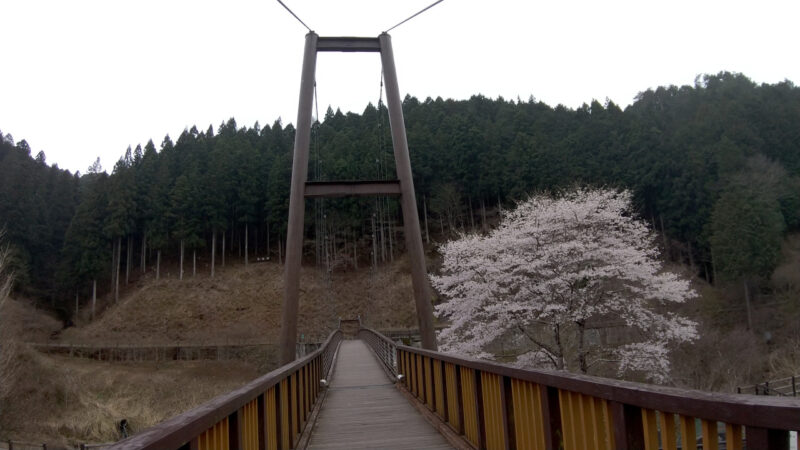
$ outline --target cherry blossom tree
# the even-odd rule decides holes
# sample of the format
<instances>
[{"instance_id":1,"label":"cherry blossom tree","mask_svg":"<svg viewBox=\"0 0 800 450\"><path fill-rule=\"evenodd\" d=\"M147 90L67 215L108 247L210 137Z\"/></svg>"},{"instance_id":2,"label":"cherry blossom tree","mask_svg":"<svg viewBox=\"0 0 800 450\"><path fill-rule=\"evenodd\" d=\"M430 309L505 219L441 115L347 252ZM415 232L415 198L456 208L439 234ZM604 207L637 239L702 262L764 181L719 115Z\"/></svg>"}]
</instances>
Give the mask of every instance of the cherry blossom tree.
<instances>
[{"instance_id":1,"label":"cherry blossom tree","mask_svg":"<svg viewBox=\"0 0 800 450\"><path fill-rule=\"evenodd\" d=\"M627 191L580 188L560 196L536 195L504 214L501 224L487 235L465 235L441 247L444 262L439 276L431 276L433 286L448 300L437 306L437 314L451 324L439 334L440 350L493 360L500 347L512 350L520 366L598 373L614 370L619 375L630 373L642 375L654 382L666 382L669 376L669 350L676 344L696 339L696 323L668 310L670 304L682 303L697 296L688 281L662 269L653 233L631 212L631 194Z\"/></svg>"}]
</instances>

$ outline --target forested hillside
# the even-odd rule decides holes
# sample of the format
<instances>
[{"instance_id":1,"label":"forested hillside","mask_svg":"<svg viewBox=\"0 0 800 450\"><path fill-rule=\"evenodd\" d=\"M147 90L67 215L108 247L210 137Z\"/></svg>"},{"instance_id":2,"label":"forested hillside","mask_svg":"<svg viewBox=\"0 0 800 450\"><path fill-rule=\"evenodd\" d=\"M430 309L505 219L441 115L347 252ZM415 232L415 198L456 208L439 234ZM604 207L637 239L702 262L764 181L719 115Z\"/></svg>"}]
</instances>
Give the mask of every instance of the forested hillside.
<instances>
[{"instance_id":1,"label":"forested hillside","mask_svg":"<svg viewBox=\"0 0 800 450\"><path fill-rule=\"evenodd\" d=\"M800 91L791 82L759 86L742 75L725 73L699 78L694 86L666 87L645 91L624 111L613 103L592 102L575 110L530 100L488 99L479 95L464 101L405 97L404 110L420 212L432 234L483 227L487 209L510 204L532 192L582 183L628 187L640 214L661 232L671 257L693 265L698 275L753 283L771 273L777 263L784 232L800 226ZM77 291L82 299L90 294L95 279L106 292L134 271L152 271L167 261L192 271L193 256L202 257L205 271L233 256L241 260L268 252L277 258L286 227L294 127L281 125L241 127L232 119L215 129L187 129L179 137L129 149L107 176L96 166L80 177L46 164L43 153L32 159L27 143L5 136L0 144L0 219L17 254L18 289L53 302L61 309L70 309ZM369 105L361 115L329 110L312 131L311 180L386 178L394 172L386 107ZM333 254L363 247L361 263L369 264L374 220L380 242L375 248L396 247L390 222L400 220L395 203L368 199L307 202L306 226L308 237Z\"/></svg>"}]
</instances>

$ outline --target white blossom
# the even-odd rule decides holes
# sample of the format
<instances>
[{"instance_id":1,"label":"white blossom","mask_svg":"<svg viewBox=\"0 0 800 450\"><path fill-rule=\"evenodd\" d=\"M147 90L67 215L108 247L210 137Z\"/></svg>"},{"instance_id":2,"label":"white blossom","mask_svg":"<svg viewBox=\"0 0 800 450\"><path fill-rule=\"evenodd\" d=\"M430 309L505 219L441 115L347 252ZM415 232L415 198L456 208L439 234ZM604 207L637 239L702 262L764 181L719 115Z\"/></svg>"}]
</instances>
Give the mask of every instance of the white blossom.
<instances>
[{"instance_id":1,"label":"white blossom","mask_svg":"<svg viewBox=\"0 0 800 450\"><path fill-rule=\"evenodd\" d=\"M651 380L662 382L668 379L669 367L668 351L674 344L691 340L697 336L695 322L666 311L665 305L684 302L696 296L688 281L662 269L653 233L631 213L631 194L627 191L577 189L558 198L544 195L533 196L505 214L500 225L486 236L466 235L441 247L443 262L440 275L431 277L433 285L447 300L435 309L450 325L438 335L442 351L459 353L481 358L492 358L498 344L513 342L518 364L530 367L574 368L585 372L594 364L613 364L620 374L631 371L643 373ZM611 323L630 328L626 334L638 336L638 340L600 346L587 341L584 333Z\"/></svg>"}]
</instances>

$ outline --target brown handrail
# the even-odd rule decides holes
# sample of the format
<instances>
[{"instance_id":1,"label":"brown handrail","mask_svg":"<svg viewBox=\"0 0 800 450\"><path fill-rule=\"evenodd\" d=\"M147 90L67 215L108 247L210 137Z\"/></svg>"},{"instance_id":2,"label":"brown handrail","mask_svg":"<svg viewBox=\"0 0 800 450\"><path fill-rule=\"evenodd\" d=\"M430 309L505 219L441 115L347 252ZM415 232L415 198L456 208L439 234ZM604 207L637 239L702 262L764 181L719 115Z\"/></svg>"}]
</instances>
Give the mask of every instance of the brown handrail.
<instances>
[{"instance_id":1,"label":"brown handrail","mask_svg":"<svg viewBox=\"0 0 800 450\"><path fill-rule=\"evenodd\" d=\"M715 449L725 441L728 449L741 449L746 441L748 449L789 449L789 431L800 431L800 399L724 394L651 385L548 370L526 370L502 364L455 356L396 344L376 331L362 328L358 336L369 344L386 367L392 367L406 389L476 448L596 449L626 449L669 450L697 448L696 434L702 434L703 449ZM725 440L718 442L718 421L725 424ZM694 429L697 421L700 425L700 432ZM681 436L681 446L676 436Z\"/></svg>"},{"instance_id":2,"label":"brown handrail","mask_svg":"<svg viewBox=\"0 0 800 450\"><path fill-rule=\"evenodd\" d=\"M274 370L238 389L215 398L206 403L110 446L109 449L144 449L163 450L168 449L259 448L273 448L288 449L294 446L320 393L319 380L327 377L332 366L335 353L342 336L340 330L333 331L323 345L311 354Z\"/></svg>"}]
</instances>

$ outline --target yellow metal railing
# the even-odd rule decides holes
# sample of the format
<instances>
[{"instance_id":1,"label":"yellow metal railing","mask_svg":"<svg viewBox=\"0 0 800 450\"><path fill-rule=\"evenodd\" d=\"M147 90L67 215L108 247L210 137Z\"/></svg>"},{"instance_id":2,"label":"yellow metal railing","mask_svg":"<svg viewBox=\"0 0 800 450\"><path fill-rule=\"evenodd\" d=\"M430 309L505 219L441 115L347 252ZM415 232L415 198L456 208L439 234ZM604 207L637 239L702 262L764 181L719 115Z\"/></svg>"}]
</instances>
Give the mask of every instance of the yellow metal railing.
<instances>
[{"instance_id":1,"label":"yellow metal railing","mask_svg":"<svg viewBox=\"0 0 800 450\"><path fill-rule=\"evenodd\" d=\"M112 449L144 449L163 450L167 449L208 450L287 450L295 447L298 439L321 393L319 381L329 375L342 334L338 329L330 335L325 343L316 351L296 361L273 371L234 391L216 398L194 409L108 447Z\"/></svg>"},{"instance_id":2,"label":"yellow metal railing","mask_svg":"<svg viewBox=\"0 0 800 450\"><path fill-rule=\"evenodd\" d=\"M455 356L396 344L373 330L361 329L358 336L369 344L384 364L413 396L476 449L594 450L627 449L662 450L715 450L725 448L729 450L789 450L790 431L800 430L800 399L712 393L650 385L551 371L525 370L506 365Z\"/></svg>"}]
</instances>

